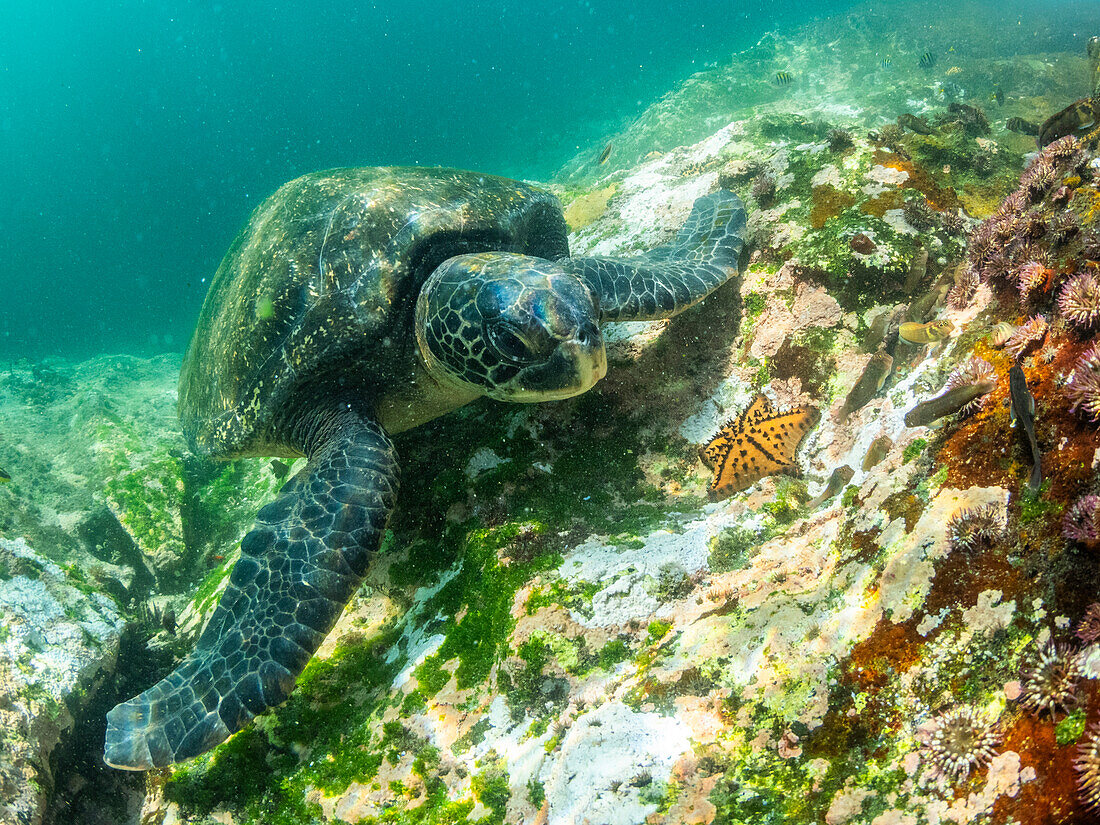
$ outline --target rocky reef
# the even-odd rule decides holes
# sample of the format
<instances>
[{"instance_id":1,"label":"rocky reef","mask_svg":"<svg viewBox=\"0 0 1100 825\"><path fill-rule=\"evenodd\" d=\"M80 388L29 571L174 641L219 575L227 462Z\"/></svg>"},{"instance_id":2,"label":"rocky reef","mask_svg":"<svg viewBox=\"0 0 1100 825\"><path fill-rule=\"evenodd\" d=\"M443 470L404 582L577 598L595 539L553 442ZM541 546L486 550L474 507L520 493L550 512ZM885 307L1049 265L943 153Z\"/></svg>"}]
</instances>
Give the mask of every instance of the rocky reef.
<instances>
[{"instance_id":1,"label":"rocky reef","mask_svg":"<svg viewBox=\"0 0 1100 825\"><path fill-rule=\"evenodd\" d=\"M194 640L233 566L237 544L257 510L295 468L263 458L215 465L186 452L174 416L177 357L17 365L0 375L0 463L13 479L0 487L0 718L6 719L0 802L22 824L47 820L222 823L808 823L880 825L959 823L1088 823L1100 807L1100 607L1095 583L1100 543L1100 353L1100 171L1095 134L1063 137L1042 151L1004 123L1041 102L1052 113L1065 103L1083 55L962 58L957 72L933 43L893 60L913 64L879 95L805 62L829 27L788 40L773 37L672 92L616 139L615 164L595 164L600 146L581 155L552 183L565 203L574 252L610 255L651 248L676 232L696 198L721 186L739 191L751 209L752 252L741 282L669 322L617 324L607 330L610 372L595 391L565 402L524 407L481 401L398 437L404 468L400 506L369 577L286 702L211 752L180 766L115 780L126 811L108 814L98 760L103 706L155 681ZM790 474L768 477L721 501L711 501L698 447L761 393L779 410L808 404L821 412ZM813 78L813 88L773 89L720 110L704 93L730 81L767 83L782 52L793 77ZM844 58L869 74L886 70L858 32ZM922 66L921 51L937 48L936 71ZM986 101L1000 76L1009 99ZM919 403L930 417L905 423Z\"/></svg>"}]
</instances>

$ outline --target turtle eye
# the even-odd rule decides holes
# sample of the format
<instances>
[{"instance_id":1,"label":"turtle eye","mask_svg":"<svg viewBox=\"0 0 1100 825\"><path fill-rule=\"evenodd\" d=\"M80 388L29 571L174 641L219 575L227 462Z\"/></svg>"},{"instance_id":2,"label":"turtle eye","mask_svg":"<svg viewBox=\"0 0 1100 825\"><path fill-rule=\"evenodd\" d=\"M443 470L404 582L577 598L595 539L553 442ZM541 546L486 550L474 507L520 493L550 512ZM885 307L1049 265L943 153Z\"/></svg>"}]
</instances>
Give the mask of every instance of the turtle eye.
<instances>
[{"instance_id":1,"label":"turtle eye","mask_svg":"<svg viewBox=\"0 0 1100 825\"><path fill-rule=\"evenodd\" d=\"M492 347L503 360L516 364L524 364L533 362L536 358L535 354L520 330L508 323L498 321L487 326L486 331L489 342Z\"/></svg>"}]
</instances>

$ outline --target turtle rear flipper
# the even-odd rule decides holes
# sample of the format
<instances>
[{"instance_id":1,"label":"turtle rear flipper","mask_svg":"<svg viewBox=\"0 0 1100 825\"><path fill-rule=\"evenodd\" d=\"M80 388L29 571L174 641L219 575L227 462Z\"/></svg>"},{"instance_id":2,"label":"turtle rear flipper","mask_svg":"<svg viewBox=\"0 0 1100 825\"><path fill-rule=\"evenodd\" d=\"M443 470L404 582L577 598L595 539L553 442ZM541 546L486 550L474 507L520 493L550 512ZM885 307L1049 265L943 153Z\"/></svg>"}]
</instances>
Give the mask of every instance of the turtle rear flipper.
<instances>
[{"instance_id":1,"label":"turtle rear flipper","mask_svg":"<svg viewBox=\"0 0 1100 825\"><path fill-rule=\"evenodd\" d=\"M240 557L214 613L192 653L171 674L140 695L115 707L108 715L104 762L116 768L141 770L168 765L203 753L246 725L256 715L285 701L295 681L360 585L372 556L377 551L397 494L397 467L394 446L380 425L344 408L338 412L310 416L300 440L309 459L307 466L282 488L278 497L259 511L256 526L242 540Z\"/></svg>"},{"instance_id":2,"label":"turtle rear flipper","mask_svg":"<svg viewBox=\"0 0 1100 825\"><path fill-rule=\"evenodd\" d=\"M599 301L601 321L628 320L651 320L671 317L700 300L736 274L740 255L744 245L746 214L743 203L737 195L727 190L720 190L696 200L688 218L673 241L631 258L577 257L557 261L560 266L585 281Z\"/></svg>"}]
</instances>

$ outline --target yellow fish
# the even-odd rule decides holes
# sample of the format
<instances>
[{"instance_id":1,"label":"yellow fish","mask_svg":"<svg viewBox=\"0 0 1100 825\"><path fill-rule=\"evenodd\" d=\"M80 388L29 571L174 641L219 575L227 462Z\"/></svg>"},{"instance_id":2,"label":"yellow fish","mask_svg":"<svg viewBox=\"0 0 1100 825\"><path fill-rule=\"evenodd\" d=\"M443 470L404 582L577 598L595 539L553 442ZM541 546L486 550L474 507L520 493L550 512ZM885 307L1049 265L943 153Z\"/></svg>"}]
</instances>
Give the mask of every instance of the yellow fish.
<instances>
[{"instance_id":1,"label":"yellow fish","mask_svg":"<svg viewBox=\"0 0 1100 825\"><path fill-rule=\"evenodd\" d=\"M4 470L0 467L0 483L7 483L11 481L11 476Z\"/></svg>"},{"instance_id":2,"label":"yellow fish","mask_svg":"<svg viewBox=\"0 0 1100 825\"><path fill-rule=\"evenodd\" d=\"M948 319L941 319L936 321L925 323L906 322L899 325L899 336L908 343L917 344L928 344L937 342L949 337L954 330L953 324Z\"/></svg>"}]
</instances>

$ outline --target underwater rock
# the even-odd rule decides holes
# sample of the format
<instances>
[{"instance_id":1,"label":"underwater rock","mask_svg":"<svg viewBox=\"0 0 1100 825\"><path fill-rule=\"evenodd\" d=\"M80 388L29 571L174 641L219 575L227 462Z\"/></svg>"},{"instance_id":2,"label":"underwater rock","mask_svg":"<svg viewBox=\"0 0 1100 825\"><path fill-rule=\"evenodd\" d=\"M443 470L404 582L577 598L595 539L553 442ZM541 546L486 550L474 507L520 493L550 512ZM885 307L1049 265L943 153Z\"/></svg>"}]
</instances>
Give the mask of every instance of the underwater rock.
<instances>
[{"instance_id":1,"label":"underwater rock","mask_svg":"<svg viewBox=\"0 0 1100 825\"><path fill-rule=\"evenodd\" d=\"M0 750L0 820L37 825L41 822L48 791L57 779L51 775L51 754L73 726L73 713L80 713L104 677L113 671L124 623L116 603L91 589L76 571L69 573L34 551L23 539L0 539L0 727L4 746Z\"/></svg>"}]
</instances>

